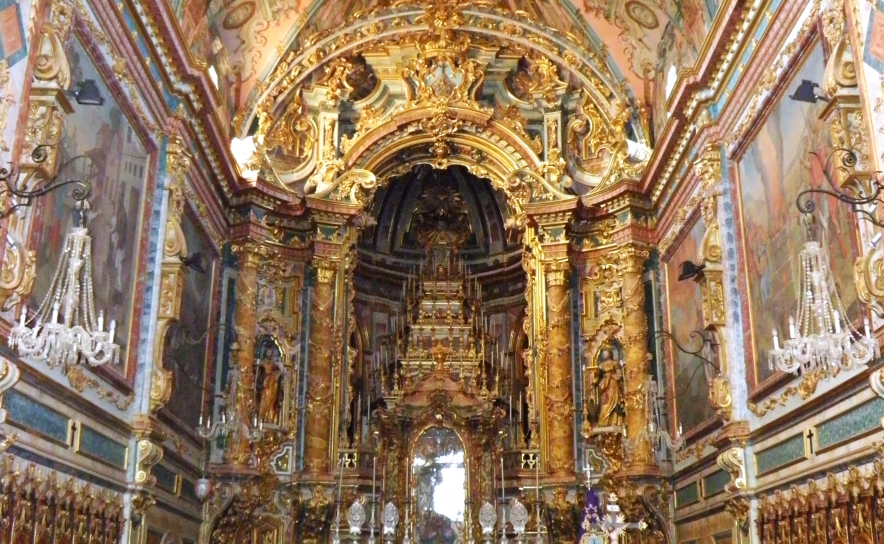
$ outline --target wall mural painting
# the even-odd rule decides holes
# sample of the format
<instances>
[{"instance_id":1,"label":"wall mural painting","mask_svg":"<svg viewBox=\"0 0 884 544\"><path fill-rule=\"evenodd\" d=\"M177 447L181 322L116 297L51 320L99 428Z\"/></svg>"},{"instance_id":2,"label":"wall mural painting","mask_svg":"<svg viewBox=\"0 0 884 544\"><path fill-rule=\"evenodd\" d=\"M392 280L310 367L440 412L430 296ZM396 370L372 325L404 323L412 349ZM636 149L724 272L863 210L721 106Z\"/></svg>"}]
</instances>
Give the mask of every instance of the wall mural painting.
<instances>
[{"instance_id":1,"label":"wall mural painting","mask_svg":"<svg viewBox=\"0 0 884 544\"><path fill-rule=\"evenodd\" d=\"M101 106L73 105L75 111L66 117L64 134L58 147L62 161L84 154L91 159L91 207L87 221L92 238L94 293L96 311L105 311L105 324L114 319L117 325L116 342L121 345L120 363L112 370L122 377L127 375L128 348L132 343L131 333L138 274L139 237L150 156L80 42L73 35L66 46L73 81L94 80L106 102ZM35 225L30 246L36 250L37 273L29 305L36 308L48 292L59 259L66 235L74 223L73 202L68 191L61 190L48 194L35 210Z\"/></svg>"},{"instance_id":2,"label":"wall mural painting","mask_svg":"<svg viewBox=\"0 0 884 544\"><path fill-rule=\"evenodd\" d=\"M699 285L692 279L679 281L680 263L688 260L696 262L698 252L705 230L703 222L697 218L690 230L677 246L666 264L666 286L668 306L667 329L681 346L691 350L698 349L700 342L699 338L691 337L691 332L703 330L702 299ZM714 376L714 371L695 356L680 352L671 341L667 341L666 354L674 371L669 377L668 396L675 396L676 427L680 423L686 432L697 427L710 418L715 417L715 411L708 400L709 382Z\"/></svg>"},{"instance_id":3,"label":"wall mural painting","mask_svg":"<svg viewBox=\"0 0 884 544\"><path fill-rule=\"evenodd\" d=\"M739 192L742 214L744 259L749 297L743 301L744 311L748 310L750 319L744 319L744 334L747 339L747 353L754 354L754 367L750 366L750 385L757 386L775 374L768 364L768 353L773 347L772 330L777 329L781 339L785 337L790 313L795 313L799 296L798 256L807 238L801 215L794 204L797 196L804 188L827 186L821 169L831 149L826 123L818 118L826 103L809 104L792 100L785 96L803 79L823 81L825 64L822 47L816 44L794 77L738 162ZM852 270L857 254L855 244L855 221L848 207L827 196L816 199L818 236L828 248L835 282L847 314L854 323L860 317Z\"/></svg>"},{"instance_id":4,"label":"wall mural painting","mask_svg":"<svg viewBox=\"0 0 884 544\"><path fill-rule=\"evenodd\" d=\"M206 383L208 375L209 338L214 337L210 332L213 326L216 258L209 242L189 213L184 213L181 224L189 255L198 252L206 257L207 263L204 273L191 269L187 269L182 296L179 321L171 326L166 337L164 367L173 373L173 391L167 406L168 410L186 424L195 426L202 411L203 395L193 394L200 389L211 389Z\"/></svg>"}]
</instances>

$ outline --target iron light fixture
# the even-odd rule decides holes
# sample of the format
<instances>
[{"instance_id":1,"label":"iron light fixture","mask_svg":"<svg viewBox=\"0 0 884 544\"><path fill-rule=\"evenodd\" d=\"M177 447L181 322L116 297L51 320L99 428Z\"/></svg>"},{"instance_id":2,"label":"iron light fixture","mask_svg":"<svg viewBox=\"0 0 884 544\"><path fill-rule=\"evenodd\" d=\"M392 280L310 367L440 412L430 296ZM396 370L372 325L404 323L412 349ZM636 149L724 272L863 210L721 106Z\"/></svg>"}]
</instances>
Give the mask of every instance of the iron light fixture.
<instances>
[{"instance_id":1,"label":"iron light fixture","mask_svg":"<svg viewBox=\"0 0 884 544\"><path fill-rule=\"evenodd\" d=\"M830 100L816 91L819 87L820 84L804 79L795 91L790 97L792 100L814 104L818 101L828 102Z\"/></svg>"},{"instance_id":2,"label":"iron light fixture","mask_svg":"<svg viewBox=\"0 0 884 544\"><path fill-rule=\"evenodd\" d=\"M89 105L100 106L104 104L104 99L94 79L87 79L78 83L77 84L77 89L71 93L75 98L77 103L81 105Z\"/></svg>"},{"instance_id":3,"label":"iron light fixture","mask_svg":"<svg viewBox=\"0 0 884 544\"><path fill-rule=\"evenodd\" d=\"M696 264L691 261L685 261L681 263L681 271L678 277L678 281L681 281L692 278L700 274L705 268L705 264Z\"/></svg>"}]
</instances>

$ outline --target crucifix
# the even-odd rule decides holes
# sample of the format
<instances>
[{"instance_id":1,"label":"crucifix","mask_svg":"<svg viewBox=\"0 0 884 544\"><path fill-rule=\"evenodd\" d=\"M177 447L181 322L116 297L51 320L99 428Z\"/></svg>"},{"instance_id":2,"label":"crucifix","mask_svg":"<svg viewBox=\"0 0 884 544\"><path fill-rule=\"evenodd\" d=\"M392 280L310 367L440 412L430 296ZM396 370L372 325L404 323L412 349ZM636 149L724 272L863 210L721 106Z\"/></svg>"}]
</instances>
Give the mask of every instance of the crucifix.
<instances>
[{"instance_id":1,"label":"crucifix","mask_svg":"<svg viewBox=\"0 0 884 544\"><path fill-rule=\"evenodd\" d=\"M608 502L606 506L606 514L600 521L600 525L603 530L608 533L611 544L618 544L621 533L628 529L644 529L648 526L643 520L636 523L626 523L624 514L620 513L620 508L617 503L618 499L615 493L608 494Z\"/></svg>"}]
</instances>

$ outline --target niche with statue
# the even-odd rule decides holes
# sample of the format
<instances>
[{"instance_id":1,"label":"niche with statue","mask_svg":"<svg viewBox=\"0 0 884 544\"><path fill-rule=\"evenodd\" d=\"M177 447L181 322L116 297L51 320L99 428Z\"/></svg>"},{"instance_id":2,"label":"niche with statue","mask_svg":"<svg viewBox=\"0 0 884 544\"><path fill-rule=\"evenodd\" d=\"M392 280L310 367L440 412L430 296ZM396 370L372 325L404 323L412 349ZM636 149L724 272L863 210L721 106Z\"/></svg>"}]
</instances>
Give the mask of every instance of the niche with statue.
<instances>
[{"instance_id":1,"label":"niche with statue","mask_svg":"<svg viewBox=\"0 0 884 544\"><path fill-rule=\"evenodd\" d=\"M282 426L284 422L281 416L285 405L286 377L287 373L283 363L283 350L272 335L263 335L258 338L255 345L255 357L256 365L255 378L256 420L259 425L274 428Z\"/></svg>"},{"instance_id":2,"label":"niche with statue","mask_svg":"<svg viewBox=\"0 0 884 544\"><path fill-rule=\"evenodd\" d=\"M586 367L586 414L588 423L595 429L600 429L622 427L625 413L624 404L624 379L625 375L622 356L622 345L615 339L610 339L603 342L595 352L590 354Z\"/></svg>"}]
</instances>

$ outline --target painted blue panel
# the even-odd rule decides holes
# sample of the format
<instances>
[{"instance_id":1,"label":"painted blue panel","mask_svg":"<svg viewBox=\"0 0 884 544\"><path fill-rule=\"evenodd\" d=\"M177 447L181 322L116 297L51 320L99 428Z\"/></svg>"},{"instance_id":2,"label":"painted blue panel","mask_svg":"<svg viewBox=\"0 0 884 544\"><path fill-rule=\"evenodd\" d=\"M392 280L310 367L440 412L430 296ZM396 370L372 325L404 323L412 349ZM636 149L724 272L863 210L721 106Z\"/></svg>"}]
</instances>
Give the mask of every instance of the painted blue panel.
<instances>
[{"instance_id":1,"label":"painted blue panel","mask_svg":"<svg viewBox=\"0 0 884 544\"><path fill-rule=\"evenodd\" d=\"M69 444L70 418L63 414L47 406L16 390L9 390L3 394L3 406L7 411L7 420L12 423L50 439L65 445Z\"/></svg>"},{"instance_id":2,"label":"painted blue panel","mask_svg":"<svg viewBox=\"0 0 884 544\"><path fill-rule=\"evenodd\" d=\"M161 464L157 464L151 469L151 473L156 479L156 483L157 487L171 493L177 493L178 489L177 481L178 477L177 473Z\"/></svg>"},{"instance_id":3,"label":"painted blue panel","mask_svg":"<svg viewBox=\"0 0 884 544\"><path fill-rule=\"evenodd\" d=\"M881 418L884 413L884 399L877 397L871 401L860 405L818 425L816 430L817 446L821 449L826 448L846 442L853 438L878 429L880 424Z\"/></svg>"},{"instance_id":4,"label":"painted blue panel","mask_svg":"<svg viewBox=\"0 0 884 544\"><path fill-rule=\"evenodd\" d=\"M725 487L731 482L730 474L722 470L720 470L704 478L703 482L704 486L704 496L709 497L724 491Z\"/></svg>"},{"instance_id":5,"label":"painted blue panel","mask_svg":"<svg viewBox=\"0 0 884 544\"><path fill-rule=\"evenodd\" d=\"M675 494L676 503L676 507L679 507L691 504L699 501L699 487L696 481L690 484L677 490Z\"/></svg>"},{"instance_id":6,"label":"painted blue panel","mask_svg":"<svg viewBox=\"0 0 884 544\"><path fill-rule=\"evenodd\" d=\"M793 462L805 459L806 455L805 448L805 438L804 434L798 434L773 446L755 454L756 468L759 475L770 472L793 463Z\"/></svg>"},{"instance_id":7,"label":"painted blue panel","mask_svg":"<svg viewBox=\"0 0 884 544\"><path fill-rule=\"evenodd\" d=\"M78 447L78 452L89 457L108 464L122 469L126 469L127 451L127 447L85 425L81 425Z\"/></svg>"}]
</instances>

